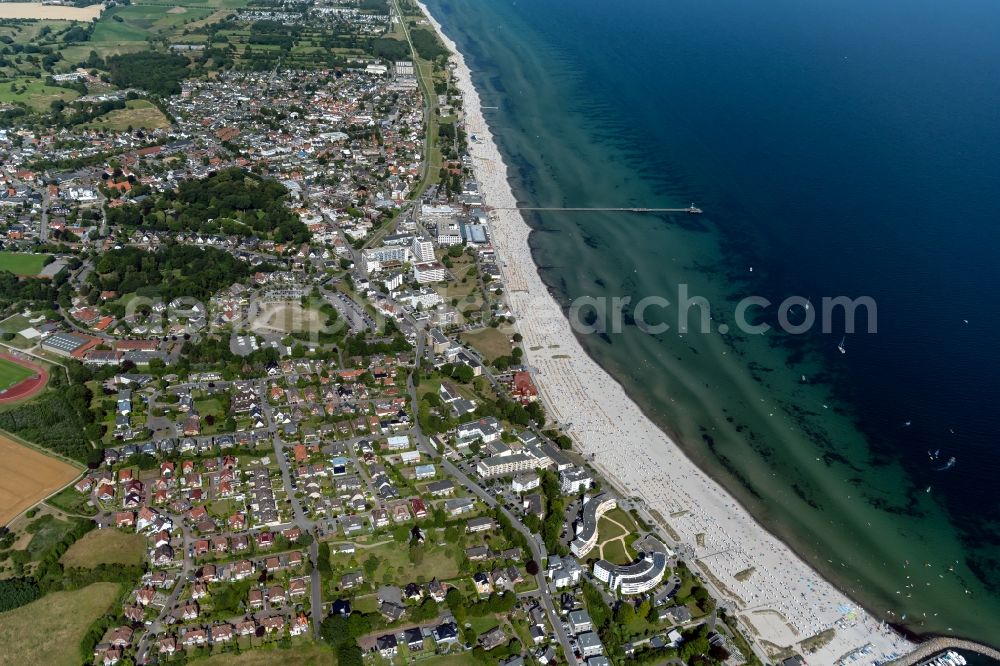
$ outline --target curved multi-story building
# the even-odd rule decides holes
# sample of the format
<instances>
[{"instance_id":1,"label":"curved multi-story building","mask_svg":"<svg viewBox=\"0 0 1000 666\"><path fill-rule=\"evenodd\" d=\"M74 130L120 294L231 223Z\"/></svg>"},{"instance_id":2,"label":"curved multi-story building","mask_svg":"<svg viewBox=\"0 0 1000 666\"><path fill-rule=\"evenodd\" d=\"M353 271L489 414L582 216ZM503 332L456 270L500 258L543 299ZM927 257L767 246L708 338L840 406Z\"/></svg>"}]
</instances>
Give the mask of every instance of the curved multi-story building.
<instances>
[{"instance_id":1,"label":"curved multi-story building","mask_svg":"<svg viewBox=\"0 0 1000 666\"><path fill-rule=\"evenodd\" d=\"M600 517L617 506L615 499L604 492L592 497L585 498L580 517L576 524L576 537L571 544L571 551L577 558L584 558L596 544L598 536L598 524Z\"/></svg>"},{"instance_id":2,"label":"curved multi-story building","mask_svg":"<svg viewBox=\"0 0 1000 666\"><path fill-rule=\"evenodd\" d=\"M624 595L637 595L654 589L663 579L666 574L669 549L651 536L647 536L642 542L647 552L642 552L634 562L626 565L616 565L602 559L594 564L593 571L595 577L608 585L611 590L617 590Z\"/></svg>"}]
</instances>

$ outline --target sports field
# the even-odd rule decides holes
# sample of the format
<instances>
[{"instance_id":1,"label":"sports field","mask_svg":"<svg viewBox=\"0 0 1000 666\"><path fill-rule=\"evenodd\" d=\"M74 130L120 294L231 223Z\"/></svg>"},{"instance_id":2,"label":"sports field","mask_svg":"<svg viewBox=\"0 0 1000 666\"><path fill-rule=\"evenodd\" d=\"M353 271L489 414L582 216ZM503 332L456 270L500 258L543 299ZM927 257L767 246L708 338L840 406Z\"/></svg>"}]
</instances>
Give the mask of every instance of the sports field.
<instances>
[{"instance_id":1,"label":"sports field","mask_svg":"<svg viewBox=\"0 0 1000 666\"><path fill-rule=\"evenodd\" d=\"M7 525L15 516L66 485L76 478L79 472L77 468L67 463L43 454L0 434L0 459L3 463L0 467L0 525Z\"/></svg>"},{"instance_id":2,"label":"sports field","mask_svg":"<svg viewBox=\"0 0 1000 666\"><path fill-rule=\"evenodd\" d=\"M36 275L42 270L45 261L48 255L43 254L0 252L0 270L4 271L8 271L17 275L32 276ZM0 94L0 101L4 101L4 95L9 93ZM34 94L30 89L28 94ZM38 94L44 94L39 91Z\"/></svg>"},{"instance_id":3,"label":"sports field","mask_svg":"<svg viewBox=\"0 0 1000 666\"><path fill-rule=\"evenodd\" d=\"M43 366L35 362L13 356L4 349L0 349L0 404L10 403L23 400L32 396L44 389L48 380L48 372Z\"/></svg>"},{"instance_id":4,"label":"sports field","mask_svg":"<svg viewBox=\"0 0 1000 666\"><path fill-rule=\"evenodd\" d=\"M0 391L3 391L30 377L36 374L30 369L4 358L0 358Z\"/></svg>"},{"instance_id":5,"label":"sports field","mask_svg":"<svg viewBox=\"0 0 1000 666\"><path fill-rule=\"evenodd\" d=\"M277 304L267 304L262 306L256 318L252 321L251 326L254 330L268 330L282 332L302 332L319 331L323 322L322 314L316 310L305 308L298 303L290 302Z\"/></svg>"}]
</instances>

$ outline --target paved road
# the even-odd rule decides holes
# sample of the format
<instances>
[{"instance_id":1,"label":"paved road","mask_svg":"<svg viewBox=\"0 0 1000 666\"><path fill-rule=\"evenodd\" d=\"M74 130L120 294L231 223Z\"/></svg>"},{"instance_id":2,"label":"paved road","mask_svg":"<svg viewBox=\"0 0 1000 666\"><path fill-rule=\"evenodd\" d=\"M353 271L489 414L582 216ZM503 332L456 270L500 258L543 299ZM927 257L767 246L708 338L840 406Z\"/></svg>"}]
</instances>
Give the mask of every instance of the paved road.
<instances>
[{"instance_id":1,"label":"paved road","mask_svg":"<svg viewBox=\"0 0 1000 666\"><path fill-rule=\"evenodd\" d=\"M314 534L315 524L306 518L305 513L291 483L291 474L283 442L276 434L273 438L274 453L280 469L286 493L291 502L295 525L305 533ZM320 634L320 628L323 618L322 593L322 583L318 567L318 543L315 538L309 549L309 556L312 564L311 583L311 616L314 634L317 639Z\"/></svg>"},{"instance_id":2,"label":"paved road","mask_svg":"<svg viewBox=\"0 0 1000 666\"><path fill-rule=\"evenodd\" d=\"M184 523L183 516L177 516L170 514L164 514L170 517L174 524L181 526L183 537L182 549L183 561L181 570L178 575L170 594L162 609L156 618L145 630L136 648L137 661L141 664L147 662L151 637L163 631L165 618L173 611L179 597L183 590L194 575L194 561L190 555L192 543L192 538L189 527Z\"/></svg>"},{"instance_id":3,"label":"paved road","mask_svg":"<svg viewBox=\"0 0 1000 666\"><path fill-rule=\"evenodd\" d=\"M49 199L48 186L45 186L42 191L42 204L41 219L39 233L39 239L41 243L46 243L48 240L48 219Z\"/></svg>"},{"instance_id":4,"label":"paved road","mask_svg":"<svg viewBox=\"0 0 1000 666\"><path fill-rule=\"evenodd\" d=\"M436 460L448 474L455 478L491 508L498 507L511 523L525 538L532 553L533 558L539 566L539 571L535 576L541 602L556 636L562 647L568 663L575 666L579 663L571 648L569 639L558 616L549 586L541 567L547 556L544 545L538 535L534 534L522 523L520 519L497 502L495 496L472 480L448 459L438 453L437 449L421 431L418 423L415 423L414 433L417 443L432 460ZM416 389L412 374L408 379L408 390L411 397L413 414L419 413ZM417 337L416 354L417 364L422 357L424 349L424 337L418 332Z\"/></svg>"}]
</instances>

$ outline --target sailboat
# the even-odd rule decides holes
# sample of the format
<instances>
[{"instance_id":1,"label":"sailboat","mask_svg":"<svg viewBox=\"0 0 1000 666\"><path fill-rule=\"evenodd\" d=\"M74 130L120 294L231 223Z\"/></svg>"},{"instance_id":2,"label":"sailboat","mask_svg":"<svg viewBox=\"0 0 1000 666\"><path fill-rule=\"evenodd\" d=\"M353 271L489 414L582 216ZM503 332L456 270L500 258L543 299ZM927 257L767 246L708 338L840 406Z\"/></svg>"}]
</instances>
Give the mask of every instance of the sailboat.
<instances>
[{"instance_id":1,"label":"sailboat","mask_svg":"<svg viewBox=\"0 0 1000 666\"><path fill-rule=\"evenodd\" d=\"M942 467L934 469L936 471L946 471L952 469L955 465L957 461L955 457L953 456L948 459L946 464Z\"/></svg>"},{"instance_id":2,"label":"sailboat","mask_svg":"<svg viewBox=\"0 0 1000 666\"><path fill-rule=\"evenodd\" d=\"M840 342L837 347L841 354L846 354L846 348L845 344L846 340L846 336L844 336Z\"/></svg>"}]
</instances>

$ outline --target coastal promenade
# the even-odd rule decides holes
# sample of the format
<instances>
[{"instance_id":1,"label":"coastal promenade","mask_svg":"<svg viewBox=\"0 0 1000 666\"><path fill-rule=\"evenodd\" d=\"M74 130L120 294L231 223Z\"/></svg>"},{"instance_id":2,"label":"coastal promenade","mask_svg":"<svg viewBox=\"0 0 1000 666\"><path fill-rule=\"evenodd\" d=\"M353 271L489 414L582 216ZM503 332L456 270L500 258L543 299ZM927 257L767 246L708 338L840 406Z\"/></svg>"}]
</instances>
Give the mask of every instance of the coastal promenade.
<instances>
[{"instance_id":1,"label":"coastal promenade","mask_svg":"<svg viewBox=\"0 0 1000 666\"><path fill-rule=\"evenodd\" d=\"M529 365L537 369L536 380L548 413L556 421L572 424L570 431L580 452L593 458L593 465L632 498L638 498L670 535L692 553L692 567L726 597L758 643L800 649L800 643L821 635L830 639L808 656L810 664L834 664L846 657L857 663L885 662L910 652L914 646L870 615L829 583L749 515L725 490L694 465L670 438L652 422L626 394L622 386L584 352L561 309L543 283L532 260L528 242L529 230L507 180L507 169L480 110L480 101L463 58L447 35L441 37L454 54L455 73L464 97L466 131L478 137L469 147L489 215L490 237L500 259L511 308L515 315ZM422 7L441 34L442 30L426 8Z\"/></svg>"}]
</instances>

